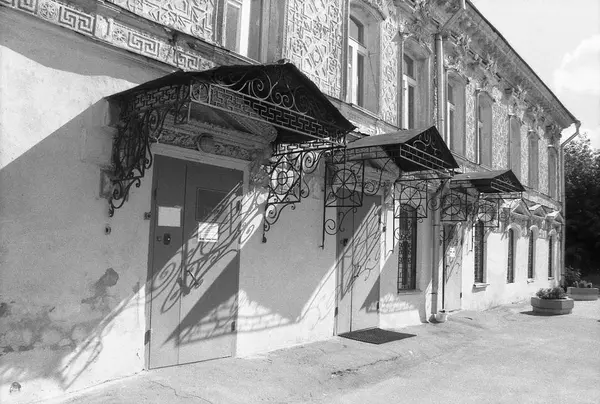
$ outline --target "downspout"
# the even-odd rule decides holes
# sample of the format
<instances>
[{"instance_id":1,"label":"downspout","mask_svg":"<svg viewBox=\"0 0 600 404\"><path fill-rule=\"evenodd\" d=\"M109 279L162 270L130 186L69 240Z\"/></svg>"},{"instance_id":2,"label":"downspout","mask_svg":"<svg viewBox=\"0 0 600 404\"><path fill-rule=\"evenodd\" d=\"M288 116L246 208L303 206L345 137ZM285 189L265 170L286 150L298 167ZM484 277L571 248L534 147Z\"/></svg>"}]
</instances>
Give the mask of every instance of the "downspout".
<instances>
[{"instance_id":1,"label":"downspout","mask_svg":"<svg viewBox=\"0 0 600 404\"><path fill-rule=\"evenodd\" d=\"M564 149L567 144L573 140L580 134L579 129L580 131L581 121L575 121L575 132L567 140L560 144L560 151L559 155L561 179L561 202L564 222L561 231L562 235L561 246L561 258L560 262L561 274L560 272L561 278L557 281L560 282L564 279L565 272L566 250L566 199L565 184Z\"/></svg>"},{"instance_id":2,"label":"downspout","mask_svg":"<svg viewBox=\"0 0 600 404\"><path fill-rule=\"evenodd\" d=\"M460 0L460 7L445 23L438 31L435 35L435 46L437 78L437 128L444 141L446 140L445 114L446 110L445 93L445 86L446 84L444 66L444 51L443 46L444 42L443 35L466 9L466 0ZM441 217L438 209L433 213L432 234L432 297L431 314L435 315L438 310L439 299L438 295L440 276L439 270L440 260L440 245ZM440 204L445 184L442 184L440 191L434 194L433 198L440 198ZM442 294L445 294L445 279L442 279ZM442 295L441 301L445 301L445 296ZM444 268L441 275L446 273Z\"/></svg>"}]
</instances>

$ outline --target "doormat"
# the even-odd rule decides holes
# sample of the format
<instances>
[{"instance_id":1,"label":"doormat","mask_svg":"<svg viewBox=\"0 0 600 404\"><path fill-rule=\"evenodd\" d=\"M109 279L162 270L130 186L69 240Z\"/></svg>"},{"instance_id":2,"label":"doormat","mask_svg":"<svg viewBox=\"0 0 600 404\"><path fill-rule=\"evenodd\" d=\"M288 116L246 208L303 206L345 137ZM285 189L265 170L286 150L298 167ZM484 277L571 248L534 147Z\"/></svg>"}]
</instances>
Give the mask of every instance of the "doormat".
<instances>
[{"instance_id":1,"label":"doormat","mask_svg":"<svg viewBox=\"0 0 600 404\"><path fill-rule=\"evenodd\" d=\"M347 333L338 335L341 337L358 341L367 343L376 344L381 344L404 339L414 337L417 335L413 334L401 333L382 329L378 328L369 329L354 331Z\"/></svg>"}]
</instances>

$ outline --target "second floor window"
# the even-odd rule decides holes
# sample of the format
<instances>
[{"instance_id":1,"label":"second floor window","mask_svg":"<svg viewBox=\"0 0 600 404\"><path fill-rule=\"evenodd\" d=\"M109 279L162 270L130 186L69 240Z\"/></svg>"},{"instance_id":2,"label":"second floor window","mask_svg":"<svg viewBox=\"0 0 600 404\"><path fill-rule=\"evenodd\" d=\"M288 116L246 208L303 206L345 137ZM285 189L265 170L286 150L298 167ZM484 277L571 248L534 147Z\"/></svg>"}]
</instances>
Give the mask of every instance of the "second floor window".
<instances>
[{"instance_id":1,"label":"second floor window","mask_svg":"<svg viewBox=\"0 0 600 404\"><path fill-rule=\"evenodd\" d=\"M538 173L539 167L539 159L538 140L537 133L531 132L529 137L528 146L529 159L528 176L528 183L531 188L538 189L539 185Z\"/></svg>"},{"instance_id":2,"label":"second floor window","mask_svg":"<svg viewBox=\"0 0 600 404\"><path fill-rule=\"evenodd\" d=\"M488 94L480 93L478 97L477 114L477 131L476 135L477 155L477 163L488 167L492 167L492 101Z\"/></svg>"},{"instance_id":3,"label":"second floor window","mask_svg":"<svg viewBox=\"0 0 600 404\"><path fill-rule=\"evenodd\" d=\"M548 194L553 198L557 198L557 163L556 154L554 149L549 149L548 154Z\"/></svg>"},{"instance_id":4,"label":"second floor window","mask_svg":"<svg viewBox=\"0 0 600 404\"><path fill-rule=\"evenodd\" d=\"M517 117L512 116L509 121L509 167L513 172L520 180L521 177L521 125Z\"/></svg>"},{"instance_id":5,"label":"second floor window","mask_svg":"<svg viewBox=\"0 0 600 404\"><path fill-rule=\"evenodd\" d=\"M446 142L449 148L454 152L460 155L465 155L465 149L465 83L460 77L452 72L449 72L446 99L447 99L446 122Z\"/></svg>"},{"instance_id":6,"label":"second floor window","mask_svg":"<svg viewBox=\"0 0 600 404\"><path fill-rule=\"evenodd\" d=\"M447 143L451 148L456 135L456 112L455 97L456 99L455 90L455 85L452 83L448 83L447 90Z\"/></svg>"},{"instance_id":7,"label":"second floor window","mask_svg":"<svg viewBox=\"0 0 600 404\"><path fill-rule=\"evenodd\" d=\"M263 0L225 0L224 5L224 16L223 41L226 48L244 56L257 60L260 58L261 19L262 19Z\"/></svg>"},{"instance_id":8,"label":"second floor window","mask_svg":"<svg viewBox=\"0 0 600 404\"><path fill-rule=\"evenodd\" d=\"M403 117L402 122L405 129L410 129L415 127L417 98L417 83L416 64L414 59L405 54L403 57Z\"/></svg>"},{"instance_id":9,"label":"second floor window","mask_svg":"<svg viewBox=\"0 0 600 404\"><path fill-rule=\"evenodd\" d=\"M354 17L350 17L349 31L348 68L348 102L364 107L365 105L365 60L368 54L365 44L365 27L359 20Z\"/></svg>"}]
</instances>

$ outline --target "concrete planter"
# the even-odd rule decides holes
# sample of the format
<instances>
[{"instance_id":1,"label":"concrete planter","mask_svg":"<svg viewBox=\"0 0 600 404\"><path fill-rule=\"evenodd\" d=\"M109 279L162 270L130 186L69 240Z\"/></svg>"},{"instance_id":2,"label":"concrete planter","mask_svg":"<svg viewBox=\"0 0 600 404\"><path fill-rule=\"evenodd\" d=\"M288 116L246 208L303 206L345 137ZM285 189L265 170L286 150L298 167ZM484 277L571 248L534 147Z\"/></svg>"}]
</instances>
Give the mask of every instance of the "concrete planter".
<instances>
[{"instance_id":1,"label":"concrete planter","mask_svg":"<svg viewBox=\"0 0 600 404\"><path fill-rule=\"evenodd\" d=\"M570 298L560 299L542 299L535 296L531 298L531 304L535 313L549 315L570 314L574 306L574 300Z\"/></svg>"},{"instance_id":2,"label":"concrete planter","mask_svg":"<svg viewBox=\"0 0 600 404\"><path fill-rule=\"evenodd\" d=\"M581 301L587 301L598 300L599 294L599 288L587 288L571 287L567 287L567 295L574 300Z\"/></svg>"},{"instance_id":3,"label":"concrete planter","mask_svg":"<svg viewBox=\"0 0 600 404\"><path fill-rule=\"evenodd\" d=\"M435 315L436 322L443 323L447 321L448 313L444 310L439 310Z\"/></svg>"}]
</instances>

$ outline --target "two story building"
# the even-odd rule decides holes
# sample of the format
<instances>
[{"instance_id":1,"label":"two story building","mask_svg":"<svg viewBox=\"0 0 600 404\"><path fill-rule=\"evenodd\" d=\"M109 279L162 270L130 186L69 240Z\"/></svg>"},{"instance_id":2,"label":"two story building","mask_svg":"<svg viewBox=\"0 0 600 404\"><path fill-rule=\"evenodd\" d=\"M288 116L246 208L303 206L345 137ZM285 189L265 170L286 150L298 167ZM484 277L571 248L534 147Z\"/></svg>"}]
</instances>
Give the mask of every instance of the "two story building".
<instances>
[{"instance_id":1,"label":"two story building","mask_svg":"<svg viewBox=\"0 0 600 404\"><path fill-rule=\"evenodd\" d=\"M561 131L578 121L470 1L414 0L0 0L0 397L3 402L29 402L150 369L230 356L245 356L376 327L393 329L430 321L437 313L465 309L483 309L528 298L539 288L558 284L562 266L562 186ZM7 394L13 381L23 386L20 395Z\"/></svg>"}]
</instances>

